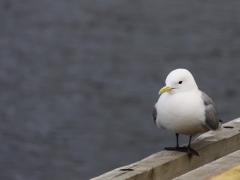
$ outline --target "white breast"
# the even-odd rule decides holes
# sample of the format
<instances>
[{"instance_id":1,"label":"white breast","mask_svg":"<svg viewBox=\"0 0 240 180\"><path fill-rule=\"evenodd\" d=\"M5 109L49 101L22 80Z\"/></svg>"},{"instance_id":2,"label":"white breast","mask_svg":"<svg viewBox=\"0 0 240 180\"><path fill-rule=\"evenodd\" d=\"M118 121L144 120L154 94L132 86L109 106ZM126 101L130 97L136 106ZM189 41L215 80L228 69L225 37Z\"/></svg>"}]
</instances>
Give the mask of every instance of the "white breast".
<instances>
[{"instance_id":1,"label":"white breast","mask_svg":"<svg viewBox=\"0 0 240 180\"><path fill-rule=\"evenodd\" d=\"M209 130L205 125L205 111L202 98L201 97L200 91L195 92L179 93L174 94L166 93L162 94L159 99L155 106L157 110L157 116L156 123L158 128L163 128L167 129L176 133L188 135L195 135L198 133L205 132Z\"/></svg>"}]
</instances>

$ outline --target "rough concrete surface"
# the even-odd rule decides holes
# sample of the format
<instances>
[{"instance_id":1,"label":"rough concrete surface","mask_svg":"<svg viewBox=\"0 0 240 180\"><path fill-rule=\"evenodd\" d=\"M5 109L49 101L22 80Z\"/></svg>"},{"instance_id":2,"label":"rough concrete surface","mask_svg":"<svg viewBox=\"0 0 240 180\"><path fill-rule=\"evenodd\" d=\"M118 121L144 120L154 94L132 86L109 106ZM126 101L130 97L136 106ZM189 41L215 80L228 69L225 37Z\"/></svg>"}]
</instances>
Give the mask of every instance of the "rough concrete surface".
<instances>
[{"instance_id":1,"label":"rough concrete surface","mask_svg":"<svg viewBox=\"0 0 240 180\"><path fill-rule=\"evenodd\" d=\"M225 156L212 162L204 165L196 169L189 172L178 177L173 179L174 180L186 180L190 179L199 180L203 180L212 179L217 180L217 178L215 179L212 177L217 176L221 177L221 173L224 173L231 168L236 166L240 164L240 150L239 150ZM238 173L238 180L240 177L240 173ZM225 180L229 179L230 177L228 178L227 179L225 175Z\"/></svg>"},{"instance_id":2,"label":"rough concrete surface","mask_svg":"<svg viewBox=\"0 0 240 180\"><path fill-rule=\"evenodd\" d=\"M181 176L176 179L191 179L197 174L205 172L204 176L205 178L219 173L224 170L233 166L240 162L238 158L239 154L238 150L240 149L239 142L240 144L240 118L224 124L223 124L222 128L218 130L205 133L196 139L193 144L192 147L198 151L201 157L195 156L189 157L186 153L167 151L165 150L158 153L152 155L140 161L130 165L116 169L93 179L94 180L114 179L115 180L144 180L148 179L151 180L155 180L159 179L164 180L172 179L179 176ZM221 164L226 159L226 164L222 167ZM206 169L209 163L212 163L209 169ZM220 167L215 171L212 170L217 166ZM192 171L197 168L203 171L196 170ZM182 176L183 173L188 173ZM221 157L224 159L219 159ZM216 159L220 160L215 161ZM230 155L230 153L234 153Z\"/></svg>"}]
</instances>

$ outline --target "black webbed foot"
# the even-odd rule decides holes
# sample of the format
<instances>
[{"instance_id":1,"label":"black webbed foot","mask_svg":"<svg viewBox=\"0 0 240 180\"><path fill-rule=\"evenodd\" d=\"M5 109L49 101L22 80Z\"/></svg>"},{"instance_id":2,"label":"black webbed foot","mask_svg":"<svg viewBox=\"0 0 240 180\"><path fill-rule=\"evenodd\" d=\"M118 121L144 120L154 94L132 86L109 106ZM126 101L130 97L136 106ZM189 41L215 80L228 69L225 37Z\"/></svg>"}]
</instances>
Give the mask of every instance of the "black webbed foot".
<instances>
[{"instance_id":1,"label":"black webbed foot","mask_svg":"<svg viewBox=\"0 0 240 180\"><path fill-rule=\"evenodd\" d=\"M174 151L185 152L189 155L188 156L194 155L199 156L198 152L191 148L190 146L191 144L191 140L192 136L189 137L189 143L187 147L186 146L180 147L179 146L178 140L179 134L177 133L175 133L177 142L176 147L165 147L164 150Z\"/></svg>"},{"instance_id":2,"label":"black webbed foot","mask_svg":"<svg viewBox=\"0 0 240 180\"><path fill-rule=\"evenodd\" d=\"M184 147L179 147L178 151L182 152L186 152L189 156L194 155L199 156L198 152L190 147L182 146Z\"/></svg>"},{"instance_id":3,"label":"black webbed foot","mask_svg":"<svg viewBox=\"0 0 240 180\"><path fill-rule=\"evenodd\" d=\"M191 148L184 146L182 147L165 147L164 150L177 151L182 152L186 152L189 156L194 155L199 156L198 152Z\"/></svg>"},{"instance_id":4,"label":"black webbed foot","mask_svg":"<svg viewBox=\"0 0 240 180\"><path fill-rule=\"evenodd\" d=\"M180 147L165 147L164 150L177 151L179 148Z\"/></svg>"},{"instance_id":5,"label":"black webbed foot","mask_svg":"<svg viewBox=\"0 0 240 180\"><path fill-rule=\"evenodd\" d=\"M187 149L187 153L189 156L194 155L199 156L198 152L190 147L188 148Z\"/></svg>"}]
</instances>

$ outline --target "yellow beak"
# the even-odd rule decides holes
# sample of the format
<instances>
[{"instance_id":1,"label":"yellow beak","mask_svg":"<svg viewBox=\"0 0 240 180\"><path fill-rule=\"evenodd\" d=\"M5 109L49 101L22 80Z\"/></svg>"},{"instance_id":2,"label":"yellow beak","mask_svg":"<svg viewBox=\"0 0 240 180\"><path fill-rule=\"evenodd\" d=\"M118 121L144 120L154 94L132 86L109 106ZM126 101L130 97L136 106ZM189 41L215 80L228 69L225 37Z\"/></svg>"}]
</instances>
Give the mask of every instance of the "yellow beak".
<instances>
[{"instance_id":1,"label":"yellow beak","mask_svg":"<svg viewBox=\"0 0 240 180\"><path fill-rule=\"evenodd\" d=\"M162 94L166 92L170 92L172 89L172 88L165 86L161 89L160 88L159 94Z\"/></svg>"}]
</instances>

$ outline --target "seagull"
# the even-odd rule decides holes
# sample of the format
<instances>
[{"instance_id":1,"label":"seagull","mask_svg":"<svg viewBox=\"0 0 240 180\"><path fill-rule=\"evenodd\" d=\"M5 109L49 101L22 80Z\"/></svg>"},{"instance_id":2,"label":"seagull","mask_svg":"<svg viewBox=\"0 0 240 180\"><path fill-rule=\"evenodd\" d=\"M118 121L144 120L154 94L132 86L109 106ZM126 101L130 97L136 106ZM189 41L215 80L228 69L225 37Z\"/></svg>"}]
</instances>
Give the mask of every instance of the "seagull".
<instances>
[{"instance_id":1,"label":"seagull","mask_svg":"<svg viewBox=\"0 0 240 180\"><path fill-rule=\"evenodd\" d=\"M182 152L186 152L189 156L194 155L199 156L198 152L191 148L191 141L192 137L200 133L206 132L210 130L216 130L220 127L220 123L218 118L218 114L216 106L210 97L206 94L198 89L198 87L192 75L188 70L184 69L176 69L169 73L165 81L166 85L159 91L160 96L157 102L154 106L153 111L153 116L154 122L159 129L166 129L175 132L177 142L176 147L166 147L165 150L174 150ZM188 146L186 147L180 147L178 142L179 134L188 135L189 139Z\"/></svg>"}]
</instances>

